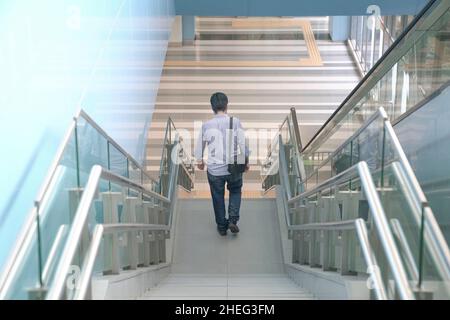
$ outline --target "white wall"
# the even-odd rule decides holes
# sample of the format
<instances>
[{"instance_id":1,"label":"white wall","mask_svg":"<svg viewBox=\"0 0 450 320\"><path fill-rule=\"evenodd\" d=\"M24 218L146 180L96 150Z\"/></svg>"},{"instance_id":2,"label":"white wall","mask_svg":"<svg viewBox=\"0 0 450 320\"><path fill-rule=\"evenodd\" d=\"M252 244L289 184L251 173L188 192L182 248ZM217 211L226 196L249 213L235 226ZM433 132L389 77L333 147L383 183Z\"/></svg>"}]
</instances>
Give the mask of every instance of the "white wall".
<instances>
[{"instance_id":1,"label":"white wall","mask_svg":"<svg viewBox=\"0 0 450 320\"><path fill-rule=\"evenodd\" d=\"M0 1L0 143L1 147L0 168L0 269L15 237L32 205L33 201L73 115L81 105L115 139L131 154L142 161L147 126L151 118L170 32L174 9L172 0L40 0Z\"/></svg>"}]
</instances>

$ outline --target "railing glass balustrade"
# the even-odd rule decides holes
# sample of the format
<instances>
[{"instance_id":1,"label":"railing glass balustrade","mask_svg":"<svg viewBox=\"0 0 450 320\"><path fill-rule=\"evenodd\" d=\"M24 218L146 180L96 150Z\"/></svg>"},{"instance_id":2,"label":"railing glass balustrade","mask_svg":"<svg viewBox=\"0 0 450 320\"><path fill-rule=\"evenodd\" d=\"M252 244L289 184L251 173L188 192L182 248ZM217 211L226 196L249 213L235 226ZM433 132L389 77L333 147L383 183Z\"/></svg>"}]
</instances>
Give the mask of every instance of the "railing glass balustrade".
<instances>
[{"instance_id":1,"label":"railing glass balustrade","mask_svg":"<svg viewBox=\"0 0 450 320\"><path fill-rule=\"evenodd\" d=\"M16 242L3 273L0 278L0 299L39 299L44 298L54 279L55 272L70 231L73 227L73 220L93 166L98 166L151 192L158 194L163 191L169 194L171 186L166 184L164 191L161 187L162 183L170 183L163 175L157 180L149 176L143 168L96 124L85 112L81 111L74 118L73 122L67 133L53 166L46 180L34 206ZM179 162L183 169L176 181L188 191L193 187L191 163L189 157L185 155L182 147L176 149L180 155ZM112 192L131 198L143 195L132 187L128 188L103 179L98 186L98 193ZM90 216L91 225L104 222L105 217L101 204L97 200L93 210L97 212ZM180 138L178 132L173 128L171 139L164 144L166 149L172 150ZM174 166L172 161L166 161L164 165L166 171L172 172ZM119 219L124 215L122 203L117 212Z\"/></svg>"},{"instance_id":2,"label":"railing glass balustrade","mask_svg":"<svg viewBox=\"0 0 450 320\"><path fill-rule=\"evenodd\" d=\"M171 200L132 182L125 178L104 169L96 165L92 170L75 215L74 222L66 242L63 247L62 258L58 261L53 281L49 285L45 299L81 299L92 298L92 278L98 276L119 274L124 270L134 270L140 267L156 266L166 262L166 242L171 222ZM114 191L100 191L105 184L113 186ZM171 181L175 182L174 176Z\"/></svg>"},{"instance_id":3,"label":"railing glass balustrade","mask_svg":"<svg viewBox=\"0 0 450 320\"><path fill-rule=\"evenodd\" d=\"M432 212L408 162L384 110L380 108L369 120L344 143L303 180L292 176L290 168L302 162L292 162L286 155L291 148L292 139L283 134L283 127L280 131L278 144L273 144L269 162L277 164L264 179L266 187L270 187L270 174L278 176L284 172L286 179L279 179L284 187L289 205L287 209L290 215L288 223L293 226L314 223L332 223L362 219L368 223L371 243L390 298L396 298L396 292L392 277L392 269L386 268L387 258L381 249L385 240L379 238L372 225L372 219L367 206L367 200L362 193L361 182L358 177L336 184L324 190L323 185L361 162L367 163L368 168L389 225L389 231L395 239L396 249L400 254L411 289L421 298L449 298L450 256L447 245L435 220ZM357 246L355 229L350 232L342 230L325 231L317 230L294 231L294 261L321 267L327 270L343 270L343 242L348 242L352 252L361 253L361 250L354 250ZM367 269L361 254L344 255L346 260L344 273L366 273ZM299 184L293 190L302 190L297 197L291 193L293 180ZM349 250L347 244L344 251ZM272 185L280 182L275 181Z\"/></svg>"},{"instance_id":4,"label":"railing glass balustrade","mask_svg":"<svg viewBox=\"0 0 450 320\"><path fill-rule=\"evenodd\" d=\"M289 184L289 190L287 190L290 197L299 194L302 190L298 180L305 176L303 163L300 159L301 141L298 129L296 113L293 107L280 127L279 133L283 141L284 146L283 150L287 165ZM261 173L263 188L263 190L267 191L274 185L279 184L280 179L278 174L279 158L279 136L276 135L268 147L268 154L261 167ZM311 161L318 161L315 159Z\"/></svg>"},{"instance_id":5,"label":"railing glass balustrade","mask_svg":"<svg viewBox=\"0 0 450 320\"><path fill-rule=\"evenodd\" d=\"M173 161L171 161L173 152L174 142L177 141L178 150L177 148L178 155L174 156L181 160L180 161L181 169L179 173L179 184L184 188L189 191L192 189L194 183L193 178L195 170L193 158L185 151L188 150L184 145L183 137L181 136L171 118L169 116L166 126L160 165L160 179L159 192L163 195L167 197L169 196L169 178L171 173Z\"/></svg>"}]
</instances>

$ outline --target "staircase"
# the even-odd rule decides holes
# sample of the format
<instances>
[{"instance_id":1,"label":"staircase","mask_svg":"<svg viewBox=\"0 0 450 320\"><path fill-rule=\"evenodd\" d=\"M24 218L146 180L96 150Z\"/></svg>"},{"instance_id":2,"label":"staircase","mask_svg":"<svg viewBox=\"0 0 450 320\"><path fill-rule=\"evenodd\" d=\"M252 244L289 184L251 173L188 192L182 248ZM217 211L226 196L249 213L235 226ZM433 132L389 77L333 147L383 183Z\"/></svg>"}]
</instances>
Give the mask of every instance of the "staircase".
<instances>
[{"instance_id":1,"label":"staircase","mask_svg":"<svg viewBox=\"0 0 450 320\"><path fill-rule=\"evenodd\" d=\"M280 231L275 200L271 199L243 199L241 207L240 233L236 235L229 234L224 238L217 233L211 199L185 199L179 200L180 204L176 226L173 258L170 275L158 285L147 292L141 299L312 299L313 295L303 289L296 284L286 275L284 267Z\"/></svg>"},{"instance_id":2,"label":"staircase","mask_svg":"<svg viewBox=\"0 0 450 320\"><path fill-rule=\"evenodd\" d=\"M186 274L171 274L156 287L138 299L145 300L248 300L312 300L314 296L297 285L285 275L279 274L236 275Z\"/></svg>"},{"instance_id":3,"label":"staircase","mask_svg":"<svg viewBox=\"0 0 450 320\"><path fill-rule=\"evenodd\" d=\"M296 107L302 136L305 142L311 138L360 79L355 65L344 42L334 42L324 36L323 32L328 33L326 19L315 18L303 19L310 25L315 37L315 44L322 57L323 65L312 67L278 67L277 60L292 61L309 56L308 47L303 38L286 39L285 34L303 33L288 28L270 29L264 23L276 23L280 18L271 18L264 20L262 25L247 29L236 28L233 24L236 20L232 17L215 18L199 17L197 21L198 32L197 39L194 44L181 47L169 47L163 71L151 125L147 139L147 149L146 168L153 176L158 176L162 144L166 120L170 116L179 127L189 131L194 140L194 123L209 120L213 114L209 101L211 94L217 91L225 92L229 97L229 113L241 119L244 128L260 134L258 143L252 133L248 135L251 151L251 166L245 181L243 197L253 198L262 197L261 190L260 164L266 153L267 145L276 133L286 113L292 106ZM210 198L205 171L196 173L195 189L193 193L195 197ZM233 67L224 67L223 64L232 61L256 62L260 60L273 63L272 67L251 67L239 64ZM192 60L202 62L214 61L216 65L207 67L197 66L173 66L172 62L192 62Z\"/></svg>"}]
</instances>

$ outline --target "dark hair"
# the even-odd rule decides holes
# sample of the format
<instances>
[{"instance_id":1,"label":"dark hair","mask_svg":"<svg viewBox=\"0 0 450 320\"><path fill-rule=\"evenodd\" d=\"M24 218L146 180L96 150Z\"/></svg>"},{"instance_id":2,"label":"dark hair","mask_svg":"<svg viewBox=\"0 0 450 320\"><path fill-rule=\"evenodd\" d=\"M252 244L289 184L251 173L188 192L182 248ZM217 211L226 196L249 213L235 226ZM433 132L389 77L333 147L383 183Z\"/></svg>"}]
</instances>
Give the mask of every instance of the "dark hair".
<instances>
[{"instance_id":1,"label":"dark hair","mask_svg":"<svg viewBox=\"0 0 450 320\"><path fill-rule=\"evenodd\" d=\"M228 103L228 99L226 95L224 93L220 92L216 92L211 96L210 101L212 108L215 114L216 113L220 111L225 111L227 108Z\"/></svg>"}]
</instances>

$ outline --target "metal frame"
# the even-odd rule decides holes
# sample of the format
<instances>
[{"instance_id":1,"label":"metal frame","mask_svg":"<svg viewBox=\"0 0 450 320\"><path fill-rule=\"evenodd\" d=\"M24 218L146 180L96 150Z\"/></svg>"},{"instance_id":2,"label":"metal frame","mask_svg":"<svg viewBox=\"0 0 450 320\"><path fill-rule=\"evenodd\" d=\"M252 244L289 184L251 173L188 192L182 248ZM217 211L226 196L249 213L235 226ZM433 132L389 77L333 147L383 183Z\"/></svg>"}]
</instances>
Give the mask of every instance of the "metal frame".
<instances>
[{"instance_id":1,"label":"metal frame","mask_svg":"<svg viewBox=\"0 0 450 320\"><path fill-rule=\"evenodd\" d=\"M392 142L394 148L399 156L400 163L403 170L401 171L394 166L394 171L399 179L399 181L404 181L404 190L405 194L412 194L410 197L411 209L413 210L417 224L420 225L420 220L422 217L422 212L426 215L425 222L425 234L426 244L431 253L434 260L438 267L439 272L445 281L450 281L450 250L440 228L416 177L390 122L384 109L380 107L377 112L370 117L362 127L361 127L338 148L331 154L329 158L321 163L317 169L312 172L308 179L318 172L328 161L336 155L352 141L372 123L380 117L383 121L383 125L389 138ZM410 270L414 275L414 268L410 264ZM405 172L401 176L399 172Z\"/></svg>"},{"instance_id":2,"label":"metal frame","mask_svg":"<svg viewBox=\"0 0 450 320\"><path fill-rule=\"evenodd\" d=\"M92 168L88 181L72 224L72 227L68 235L64 249L57 267L53 283L46 297L48 300L57 300L63 297L64 288L67 275L74 258L84 230L93 203L98 191L97 192L101 179L107 180L128 188L132 188L143 193L153 199L157 199L165 203L170 203L170 200L131 181L106 170L97 165ZM116 233L121 230L154 230L163 231L170 230L170 226L164 225L134 224L110 225L108 232ZM98 248L98 244L99 230L94 235L93 248L91 245L87 261L87 267L90 269L93 265ZM86 280L83 277L83 284Z\"/></svg>"},{"instance_id":3,"label":"metal frame","mask_svg":"<svg viewBox=\"0 0 450 320\"><path fill-rule=\"evenodd\" d=\"M109 143L111 145L121 153L135 166L139 169L146 178L155 183L157 183L157 181L154 177L150 176L142 166L127 152L112 138L83 110L79 110L79 116L75 118L75 123L81 118L87 121L87 123L96 129Z\"/></svg>"},{"instance_id":4,"label":"metal frame","mask_svg":"<svg viewBox=\"0 0 450 320\"><path fill-rule=\"evenodd\" d=\"M30 245L34 235L38 232L36 222L39 215L39 210L54 187L54 182L58 175L61 161L68 146L73 136L76 132L79 120L82 119L99 133L107 141L108 146L112 146L127 159L128 169L131 163L135 169L140 171L140 176L141 182L147 184L149 180L152 186L159 184L154 178L147 174L143 167L97 124L83 109L78 110L59 147L49 171L39 192L33 207L26 219L15 245L12 249L9 257L5 264L4 272L0 276L0 299L4 299L12 286L15 277L26 256L26 252ZM118 176L106 170L102 169L102 178L124 185L150 197L165 202L171 201L170 200L126 178ZM194 183L191 171L186 167L185 163L181 161L181 163L174 164L169 186L172 190L178 181L179 170L180 164L184 172L184 179L188 178L192 187ZM43 270L41 279L42 283L46 283L50 269L54 268L55 261L54 252L60 244L58 240L52 248ZM177 153L180 146L179 135L173 142L177 149ZM172 120L169 117L168 124L176 130ZM172 224L172 213L170 211L169 224ZM61 238L58 231L57 239Z\"/></svg>"},{"instance_id":5,"label":"metal frame","mask_svg":"<svg viewBox=\"0 0 450 320\"><path fill-rule=\"evenodd\" d=\"M92 295L90 294L91 286L91 282L93 274L95 262L99 251L103 236L109 234L116 234L135 231L169 231L171 227L152 224L97 224L94 230L90 246L88 250L83 264L81 276L78 281L78 287L75 292L73 300L81 300L92 299Z\"/></svg>"},{"instance_id":6,"label":"metal frame","mask_svg":"<svg viewBox=\"0 0 450 320\"><path fill-rule=\"evenodd\" d=\"M64 298L64 286L68 271L76 253L76 249L81 240L82 233L101 179L105 179L128 188L132 188L153 199L156 199L170 205L169 210L169 216L166 224L132 223L120 223L100 224L96 225L92 236L91 243L85 255L84 259L82 272L79 281L78 288L75 292L74 299L78 300L90 298L89 290L91 286L91 282L93 270L103 236L109 234L116 236L120 233L126 232L135 233L139 231L157 231L170 232L173 221L173 207L174 197L176 193L177 180L179 173L180 163L175 163L169 179L169 193L168 198L149 190L127 179L106 170L99 166L93 166L90 176L81 200L61 258L55 276L54 282L48 293L46 299L53 300ZM181 147L177 133L174 143L177 154ZM148 263L143 262L145 266L150 263L151 257L147 257ZM144 246L146 241L151 241L149 237L144 237ZM159 237L156 232L152 237Z\"/></svg>"},{"instance_id":7,"label":"metal frame","mask_svg":"<svg viewBox=\"0 0 450 320\"><path fill-rule=\"evenodd\" d=\"M319 193L323 190L345 182L358 176L367 199L372 216L378 235L382 241L381 242L397 287L398 293L401 299L410 300L414 300L415 298L408 282L408 279L387 220L383 207L380 200L369 169L366 163L362 161L352 167L322 183L312 190L303 193L289 200L288 205L300 202L315 194ZM330 223L314 223L307 225L300 225L296 226L288 225L288 230L350 230L355 228L356 220L343 221ZM374 255L362 234L361 225L358 235L366 252L364 254L367 265L374 265ZM385 296L382 281L375 285L382 290L376 294L381 298ZM376 276L373 281L380 281ZM288 221L290 217L285 217Z\"/></svg>"},{"instance_id":8,"label":"metal frame","mask_svg":"<svg viewBox=\"0 0 450 320\"><path fill-rule=\"evenodd\" d=\"M52 191L51 187L53 186L52 182L55 178L61 161L72 136L76 130L79 119L84 119L87 123L93 127L112 145L119 151L132 163L140 170L142 175L152 182L157 183L155 179L146 173L142 166L132 157L93 120L83 109L79 109L76 113L58 148L56 155L51 165L46 177L34 202L34 205L27 217L23 226L7 260L0 279L0 299L4 298L12 283L12 279L20 267L25 256L25 253L36 231L36 220L39 214L39 210L47 194Z\"/></svg>"},{"instance_id":9,"label":"metal frame","mask_svg":"<svg viewBox=\"0 0 450 320\"><path fill-rule=\"evenodd\" d=\"M287 200L285 204L285 217L287 225L289 231L322 230L348 230L354 229L355 220L351 220L335 222L300 224L292 225L289 214L291 206L325 190L355 178L359 177L366 195L376 228L383 245L383 249L386 254L391 271L393 272L399 295L403 300L412 298L412 292L406 276L405 270L391 232L391 227L395 222L388 223L375 187L372 180L371 174L366 163L362 162L327 180L318 185L313 189L291 198L290 186L285 166L286 160L282 151L281 134L279 138L280 148L279 171L281 183L285 189ZM421 226L423 221L423 230L426 248L430 251L432 259L437 266L440 275L444 281L450 281L450 251L423 192L395 133L386 113L382 107L374 114L350 137L324 161L318 167L309 177L313 176L346 146L351 142L372 123L378 119L382 120L382 127L398 157L398 161L384 165L391 166L412 211L417 225ZM406 239L397 225L393 230L396 237L406 255L406 265L414 280L421 277ZM370 252L366 252L364 255L368 266L371 262ZM360 242L366 241L358 234ZM378 296L382 297L384 293L380 292Z\"/></svg>"},{"instance_id":10,"label":"metal frame","mask_svg":"<svg viewBox=\"0 0 450 320\"><path fill-rule=\"evenodd\" d=\"M282 139L279 139L279 135L280 137L282 128L287 125L287 129L290 137L293 141L292 145L294 149L296 156L296 164L295 169L300 180L306 175L305 170L301 156L302 145L300 131L298 125L298 121L295 107L291 107L289 115L285 118L280 127L272 142L272 151L274 150L273 146L275 142L279 146L283 145L281 143ZM271 166L266 172L266 173L262 178L262 185L273 170L273 169L279 161L279 154L274 162Z\"/></svg>"},{"instance_id":11,"label":"metal frame","mask_svg":"<svg viewBox=\"0 0 450 320\"><path fill-rule=\"evenodd\" d=\"M356 219L354 223L355 227L363 254L367 265L369 270L372 269L371 277L374 284L374 290L379 301L380 300L387 300L388 296L382 280L381 275L378 271L377 267L378 265L375 255L374 256L370 243L366 223L363 219Z\"/></svg>"}]
</instances>

